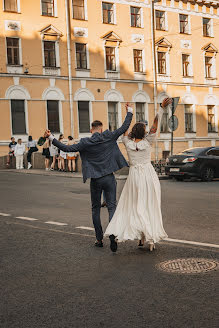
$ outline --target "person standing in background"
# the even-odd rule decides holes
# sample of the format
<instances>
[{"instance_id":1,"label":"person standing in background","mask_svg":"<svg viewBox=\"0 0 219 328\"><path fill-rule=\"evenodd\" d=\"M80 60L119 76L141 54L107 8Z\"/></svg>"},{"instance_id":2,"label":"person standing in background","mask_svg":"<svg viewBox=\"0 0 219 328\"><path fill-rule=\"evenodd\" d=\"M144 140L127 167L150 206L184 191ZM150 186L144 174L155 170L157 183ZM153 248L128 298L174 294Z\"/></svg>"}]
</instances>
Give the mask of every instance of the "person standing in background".
<instances>
[{"instance_id":1,"label":"person standing in background","mask_svg":"<svg viewBox=\"0 0 219 328\"><path fill-rule=\"evenodd\" d=\"M59 168L59 171L65 171L65 160L67 156L66 152L65 152L61 150L60 149L58 161L59 165L58 164ZM59 139L60 142L64 144L64 135L62 134L60 134Z\"/></svg>"},{"instance_id":2,"label":"person standing in background","mask_svg":"<svg viewBox=\"0 0 219 328\"><path fill-rule=\"evenodd\" d=\"M16 142L14 137L11 137L11 141L9 145L9 152L7 158L7 167L9 167L12 157L13 159L15 147L17 144L17 142Z\"/></svg>"},{"instance_id":3,"label":"person standing in background","mask_svg":"<svg viewBox=\"0 0 219 328\"><path fill-rule=\"evenodd\" d=\"M50 152L49 148L50 144L49 140L47 139L43 145L43 150L42 155L45 156L45 170L48 171L49 169L50 156Z\"/></svg>"},{"instance_id":4,"label":"person standing in background","mask_svg":"<svg viewBox=\"0 0 219 328\"><path fill-rule=\"evenodd\" d=\"M69 172L75 172L76 170L76 159L78 155L76 152L70 152L72 153L67 153L68 167ZM68 136L68 141L67 145L73 145L75 143L73 138L72 136Z\"/></svg>"},{"instance_id":5,"label":"person standing in background","mask_svg":"<svg viewBox=\"0 0 219 328\"><path fill-rule=\"evenodd\" d=\"M21 140L19 137L17 145L15 147L14 154L16 158L16 169L24 169L23 163L25 150L25 146L22 142L22 138Z\"/></svg>"},{"instance_id":6,"label":"person standing in background","mask_svg":"<svg viewBox=\"0 0 219 328\"><path fill-rule=\"evenodd\" d=\"M27 145L28 149L27 158L28 164L28 168L29 170L32 166L31 161L32 154L33 152L37 152L38 150L37 146L36 141L33 140L31 135L30 137L29 135L28 139L28 143Z\"/></svg>"},{"instance_id":7,"label":"person standing in background","mask_svg":"<svg viewBox=\"0 0 219 328\"><path fill-rule=\"evenodd\" d=\"M51 159L52 157L52 163L50 169L52 171L55 169L56 159L58 155L58 148L52 144L51 144L49 148L50 154Z\"/></svg>"}]
</instances>

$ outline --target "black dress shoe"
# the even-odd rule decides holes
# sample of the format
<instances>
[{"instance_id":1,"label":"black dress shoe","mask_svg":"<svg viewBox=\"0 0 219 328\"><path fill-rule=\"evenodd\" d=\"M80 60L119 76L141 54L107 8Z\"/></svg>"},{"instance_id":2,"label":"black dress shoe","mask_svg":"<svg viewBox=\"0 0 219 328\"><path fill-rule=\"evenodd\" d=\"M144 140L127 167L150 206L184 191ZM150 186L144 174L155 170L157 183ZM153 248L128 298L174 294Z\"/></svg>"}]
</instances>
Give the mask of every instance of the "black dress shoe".
<instances>
[{"instance_id":1,"label":"black dress shoe","mask_svg":"<svg viewBox=\"0 0 219 328\"><path fill-rule=\"evenodd\" d=\"M96 247L103 247L103 242L101 241L96 241L95 244Z\"/></svg>"},{"instance_id":2,"label":"black dress shoe","mask_svg":"<svg viewBox=\"0 0 219 328\"><path fill-rule=\"evenodd\" d=\"M109 237L110 241L110 248L112 252L116 252L117 250L117 243L115 239L116 237L114 235L110 235Z\"/></svg>"}]
</instances>

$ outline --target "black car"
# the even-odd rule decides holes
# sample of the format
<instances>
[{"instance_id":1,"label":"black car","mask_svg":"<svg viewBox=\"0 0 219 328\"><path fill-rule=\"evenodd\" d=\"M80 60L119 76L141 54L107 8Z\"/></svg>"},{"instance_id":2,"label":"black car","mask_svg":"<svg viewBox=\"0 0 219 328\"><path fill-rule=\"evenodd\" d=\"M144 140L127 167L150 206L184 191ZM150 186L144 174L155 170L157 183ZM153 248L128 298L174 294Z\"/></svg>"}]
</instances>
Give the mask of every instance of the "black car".
<instances>
[{"instance_id":1,"label":"black car","mask_svg":"<svg viewBox=\"0 0 219 328\"><path fill-rule=\"evenodd\" d=\"M204 148L194 148L188 149L176 155L172 155L167 159L165 167L165 174L171 176L178 180L183 180L184 178L193 177L201 178L204 181L210 181L214 178L219 178L219 147L208 147Z\"/></svg>"}]
</instances>

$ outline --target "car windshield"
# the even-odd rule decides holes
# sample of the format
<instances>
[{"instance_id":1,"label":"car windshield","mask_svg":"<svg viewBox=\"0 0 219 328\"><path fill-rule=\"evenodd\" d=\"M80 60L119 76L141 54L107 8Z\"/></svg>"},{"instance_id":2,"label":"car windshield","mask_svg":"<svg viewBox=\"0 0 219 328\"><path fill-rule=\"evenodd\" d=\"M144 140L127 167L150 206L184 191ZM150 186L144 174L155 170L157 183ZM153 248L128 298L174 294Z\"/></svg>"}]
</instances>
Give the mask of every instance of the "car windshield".
<instances>
[{"instance_id":1,"label":"car windshield","mask_svg":"<svg viewBox=\"0 0 219 328\"><path fill-rule=\"evenodd\" d=\"M192 148L185 150L184 151L179 153L179 155L188 155L186 154L191 155L197 155L203 151L203 148L198 147L196 148Z\"/></svg>"}]
</instances>

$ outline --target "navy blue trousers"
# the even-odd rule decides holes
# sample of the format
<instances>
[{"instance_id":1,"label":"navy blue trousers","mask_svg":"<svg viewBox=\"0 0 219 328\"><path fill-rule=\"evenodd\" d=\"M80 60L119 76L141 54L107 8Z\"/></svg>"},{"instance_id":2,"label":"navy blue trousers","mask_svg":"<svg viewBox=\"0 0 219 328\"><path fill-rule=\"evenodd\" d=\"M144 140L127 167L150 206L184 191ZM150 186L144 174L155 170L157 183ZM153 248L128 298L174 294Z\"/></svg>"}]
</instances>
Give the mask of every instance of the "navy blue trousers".
<instances>
[{"instance_id":1,"label":"navy blue trousers","mask_svg":"<svg viewBox=\"0 0 219 328\"><path fill-rule=\"evenodd\" d=\"M92 207L92 218L97 240L100 241L103 239L103 232L100 218L101 202L101 195L104 190L108 210L109 214L109 221L111 220L115 212L116 208L116 180L114 175L113 173L96 179L92 178L90 182L90 187Z\"/></svg>"}]
</instances>

